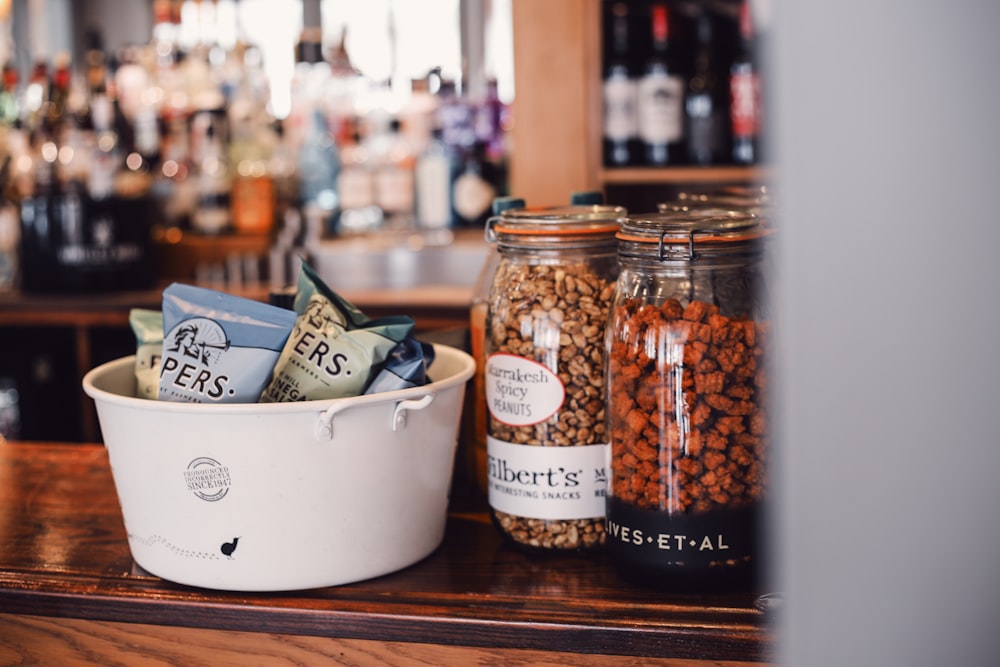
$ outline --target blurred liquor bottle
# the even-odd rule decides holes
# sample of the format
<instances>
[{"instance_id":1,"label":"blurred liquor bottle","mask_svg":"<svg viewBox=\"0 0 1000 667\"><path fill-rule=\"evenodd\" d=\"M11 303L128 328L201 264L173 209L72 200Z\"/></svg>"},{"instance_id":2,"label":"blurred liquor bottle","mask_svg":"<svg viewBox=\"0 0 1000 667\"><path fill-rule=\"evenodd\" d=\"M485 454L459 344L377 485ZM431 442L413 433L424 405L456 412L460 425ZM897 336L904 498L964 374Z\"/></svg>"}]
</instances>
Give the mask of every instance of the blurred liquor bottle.
<instances>
[{"instance_id":1,"label":"blurred liquor bottle","mask_svg":"<svg viewBox=\"0 0 1000 667\"><path fill-rule=\"evenodd\" d=\"M399 118L383 118L372 144L373 150L376 203L382 211L384 225L393 228L407 228L413 224L415 212L414 199L414 173L416 157L400 131L401 127Z\"/></svg>"},{"instance_id":2,"label":"blurred liquor bottle","mask_svg":"<svg viewBox=\"0 0 1000 667\"><path fill-rule=\"evenodd\" d=\"M146 288L153 282L150 228L154 212L150 195L151 177L147 163L135 142L135 136L120 113L110 75L103 85L90 87L88 102L70 92L66 77L54 76L48 99L40 109L39 124L32 143L31 173L21 200L22 284L25 291L56 292L80 292ZM62 71L62 63L54 71Z\"/></svg>"},{"instance_id":3,"label":"blurred liquor bottle","mask_svg":"<svg viewBox=\"0 0 1000 667\"><path fill-rule=\"evenodd\" d=\"M452 189L452 203L457 225L462 227L483 228L490 215L493 201L500 193L498 188L499 176L495 167L488 159L486 153L487 147L484 142L477 141L461 155L461 162Z\"/></svg>"},{"instance_id":4,"label":"blurred liquor bottle","mask_svg":"<svg viewBox=\"0 0 1000 667\"><path fill-rule=\"evenodd\" d=\"M761 161L761 84L760 75L754 55L754 33L749 0L743 0L740 6L739 23L739 51L731 67L730 76L730 112L732 132L732 160L740 164L753 164Z\"/></svg>"},{"instance_id":5,"label":"blurred liquor bottle","mask_svg":"<svg viewBox=\"0 0 1000 667\"><path fill-rule=\"evenodd\" d=\"M297 171L299 175L299 203L304 212L313 213L322 220L324 227L332 223L331 218L340 205L338 196L337 183L340 166L339 150L327 117L321 108L313 108L306 119L307 124L299 150Z\"/></svg>"},{"instance_id":6,"label":"blurred liquor bottle","mask_svg":"<svg viewBox=\"0 0 1000 667\"><path fill-rule=\"evenodd\" d=\"M471 147L475 139L475 133L473 125L473 115L471 107L461 95L454 80L442 79L437 94L439 101L437 110L438 122L441 128L443 141L454 150L462 152Z\"/></svg>"},{"instance_id":7,"label":"blurred liquor bottle","mask_svg":"<svg viewBox=\"0 0 1000 667\"><path fill-rule=\"evenodd\" d=\"M443 142L440 128L433 128L431 135L431 139L424 151L418 156L414 173L415 189L416 221L419 227L430 230L438 230L452 227L455 222L451 204L453 193L452 189L457 166L453 151Z\"/></svg>"},{"instance_id":8,"label":"blurred liquor bottle","mask_svg":"<svg viewBox=\"0 0 1000 667\"><path fill-rule=\"evenodd\" d=\"M348 122L344 140L340 144L340 167L337 179L337 187L339 195L339 206L335 217L334 230L340 234L361 233L377 229L383 222L383 211L376 205L375 182L375 175L366 138L362 133L362 125L358 118L352 118Z\"/></svg>"},{"instance_id":9,"label":"blurred liquor bottle","mask_svg":"<svg viewBox=\"0 0 1000 667\"><path fill-rule=\"evenodd\" d=\"M632 60L633 45L630 41L630 20L629 5L625 2L615 2L610 5L607 25L610 29L605 38L605 65L602 84L603 94L603 161L606 166L622 167L641 162L638 138L637 93L637 80Z\"/></svg>"},{"instance_id":10,"label":"blurred liquor bottle","mask_svg":"<svg viewBox=\"0 0 1000 667\"><path fill-rule=\"evenodd\" d=\"M724 79L720 75L715 38L715 18L709 10L703 8L698 11L695 26L696 31L692 74L688 82L685 103L687 152L689 161L693 164L706 166L722 164L728 161L729 133L728 97Z\"/></svg>"},{"instance_id":11,"label":"blurred liquor bottle","mask_svg":"<svg viewBox=\"0 0 1000 667\"><path fill-rule=\"evenodd\" d=\"M195 231L208 235L218 235L232 231L231 198L231 189L232 181L227 148L227 131L224 120L225 115L222 109L200 113L202 122L198 124L198 156L195 162L197 189L197 204L193 214L192 225Z\"/></svg>"},{"instance_id":12,"label":"blurred liquor bottle","mask_svg":"<svg viewBox=\"0 0 1000 667\"><path fill-rule=\"evenodd\" d=\"M233 228L237 233L261 235L271 233L275 220L276 196L275 180L271 170L271 158L274 142L267 127L256 114L251 113L249 109L244 109L245 113L233 118L232 139L229 149L232 174L231 206Z\"/></svg>"},{"instance_id":13,"label":"blurred liquor bottle","mask_svg":"<svg viewBox=\"0 0 1000 667\"><path fill-rule=\"evenodd\" d=\"M638 83L638 131L644 150L644 161L646 165L655 166L683 163L685 159L684 132L684 110L685 80L682 72L681 59L671 39L671 13L666 3L655 3L650 8L651 28L651 53Z\"/></svg>"}]
</instances>

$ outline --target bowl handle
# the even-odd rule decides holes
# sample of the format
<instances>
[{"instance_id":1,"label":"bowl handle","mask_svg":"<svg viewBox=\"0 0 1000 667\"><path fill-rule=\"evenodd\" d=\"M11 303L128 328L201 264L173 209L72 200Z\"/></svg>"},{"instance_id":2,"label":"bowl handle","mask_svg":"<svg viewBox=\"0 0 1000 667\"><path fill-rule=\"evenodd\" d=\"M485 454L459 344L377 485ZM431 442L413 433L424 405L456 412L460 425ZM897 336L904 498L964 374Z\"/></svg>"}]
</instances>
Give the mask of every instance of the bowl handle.
<instances>
[{"instance_id":1,"label":"bowl handle","mask_svg":"<svg viewBox=\"0 0 1000 667\"><path fill-rule=\"evenodd\" d=\"M334 415L349 405L344 403L336 403L320 414L315 425L314 432L315 438L319 441L328 441L333 439L333 428L332 423Z\"/></svg>"},{"instance_id":2,"label":"bowl handle","mask_svg":"<svg viewBox=\"0 0 1000 667\"><path fill-rule=\"evenodd\" d=\"M434 398L434 394L428 394L419 399L399 401L395 404L391 419L391 427L394 432L405 428L408 410L422 410L431 404ZM328 441L333 439L333 419L336 414L351 405L350 403L337 403L320 414L315 425L314 434L315 438L320 441Z\"/></svg>"},{"instance_id":3,"label":"bowl handle","mask_svg":"<svg viewBox=\"0 0 1000 667\"><path fill-rule=\"evenodd\" d=\"M434 398L434 394L428 394L417 400L406 400L398 402L395 406L393 411L391 427L394 432L399 430L405 427L407 419L407 410L420 410L425 408L430 405Z\"/></svg>"}]
</instances>

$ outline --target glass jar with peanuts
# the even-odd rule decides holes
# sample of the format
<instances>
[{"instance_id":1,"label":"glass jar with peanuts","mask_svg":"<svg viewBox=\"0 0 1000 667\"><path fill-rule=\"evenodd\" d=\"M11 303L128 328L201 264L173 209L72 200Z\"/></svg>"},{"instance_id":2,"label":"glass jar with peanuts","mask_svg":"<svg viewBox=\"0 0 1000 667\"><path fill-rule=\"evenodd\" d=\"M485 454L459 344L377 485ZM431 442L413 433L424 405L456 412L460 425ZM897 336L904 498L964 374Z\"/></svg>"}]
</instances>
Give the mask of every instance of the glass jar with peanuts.
<instances>
[{"instance_id":1,"label":"glass jar with peanuts","mask_svg":"<svg viewBox=\"0 0 1000 667\"><path fill-rule=\"evenodd\" d=\"M490 290L487 309L485 390L487 413L487 496L493 522L511 544L529 552L573 552L594 550L604 545L608 449L604 387L605 332L618 267L616 234L627 212L622 207L593 205L509 210L491 220L486 236L495 243L501 259Z\"/></svg>"},{"instance_id":2,"label":"glass jar with peanuts","mask_svg":"<svg viewBox=\"0 0 1000 667\"><path fill-rule=\"evenodd\" d=\"M762 509L767 487L765 470L769 438L766 352L770 330L763 263L764 225L749 213L687 210L628 217L617 234L620 269L607 330L607 421L611 451L607 507L608 556L625 577L653 586L683 590L750 590L759 584Z\"/></svg>"}]
</instances>

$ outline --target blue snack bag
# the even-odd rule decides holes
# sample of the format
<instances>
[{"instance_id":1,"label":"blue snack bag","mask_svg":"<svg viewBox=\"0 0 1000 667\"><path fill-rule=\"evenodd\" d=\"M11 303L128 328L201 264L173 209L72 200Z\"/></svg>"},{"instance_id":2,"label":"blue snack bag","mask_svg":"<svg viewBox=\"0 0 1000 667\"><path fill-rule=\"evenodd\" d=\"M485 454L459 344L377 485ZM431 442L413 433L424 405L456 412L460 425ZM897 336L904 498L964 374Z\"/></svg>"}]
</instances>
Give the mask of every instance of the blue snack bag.
<instances>
[{"instance_id":1,"label":"blue snack bag","mask_svg":"<svg viewBox=\"0 0 1000 667\"><path fill-rule=\"evenodd\" d=\"M371 394L425 385L429 381L426 374L428 368L434 361L434 349L432 345L421 342L411 336L396 345L393 349L385 363L371 382L364 393Z\"/></svg>"},{"instance_id":2,"label":"blue snack bag","mask_svg":"<svg viewBox=\"0 0 1000 667\"><path fill-rule=\"evenodd\" d=\"M159 400L204 403L255 403L269 380L273 368L295 322L295 312L264 303L205 288L175 283L164 289L162 305L164 333L159 385Z\"/></svg>"}]
</instances>

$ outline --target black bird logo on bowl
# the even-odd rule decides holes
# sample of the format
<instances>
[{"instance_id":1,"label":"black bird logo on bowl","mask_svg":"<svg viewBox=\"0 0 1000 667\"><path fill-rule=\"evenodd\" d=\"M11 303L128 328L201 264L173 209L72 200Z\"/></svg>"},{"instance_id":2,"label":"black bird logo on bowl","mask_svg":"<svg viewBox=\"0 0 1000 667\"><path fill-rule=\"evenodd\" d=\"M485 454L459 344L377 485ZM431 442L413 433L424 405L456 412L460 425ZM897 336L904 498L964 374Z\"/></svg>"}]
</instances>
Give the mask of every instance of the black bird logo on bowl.
<instances>
[{"instance_id":1,"label":"black bird logo on bowl","mask_svg":"<svg viewBox=\"0 0 1000 667\"><path fill-rule=\"evenodd\" d=\"M234 537L231 542L226 542L221 545L220 550L227 558L232 559L232 553L236 550L239 537Z\"/></svg>"}]
</instances>

